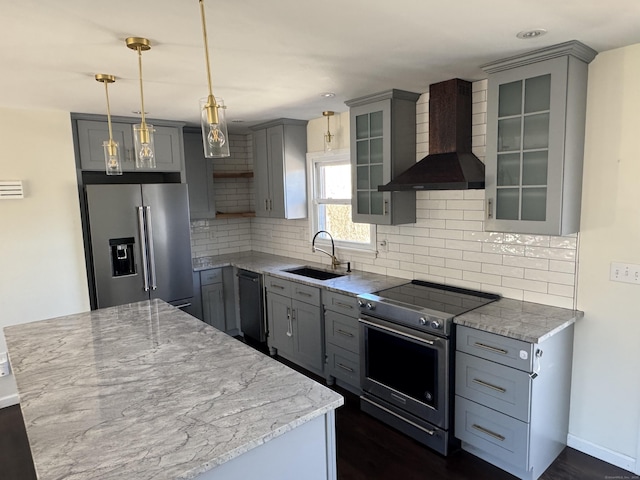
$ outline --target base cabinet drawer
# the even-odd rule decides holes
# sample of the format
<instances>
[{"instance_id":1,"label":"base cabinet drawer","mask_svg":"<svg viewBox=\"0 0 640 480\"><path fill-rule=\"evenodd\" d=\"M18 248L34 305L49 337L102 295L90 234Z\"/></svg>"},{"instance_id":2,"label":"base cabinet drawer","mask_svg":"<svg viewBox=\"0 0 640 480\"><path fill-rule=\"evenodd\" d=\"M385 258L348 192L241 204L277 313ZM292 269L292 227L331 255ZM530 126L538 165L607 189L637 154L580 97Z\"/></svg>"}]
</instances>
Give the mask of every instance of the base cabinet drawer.
<instances>
[{"instance_id":1,"label":"base cabinet drawer","mask_svg":"<svg viewBox=\"0 0 640 480\"><path fill-rule=\"evenodd\" d=\"M327 373L360 389L360 362L359 355L328 343L326 352L327 356Z\"/></svg>"},{"instance_id":2,"label":"base cabinet drawer","mask_svg":"<svg viewBox=\"0 0 640 480\"><path fill-rule=\"evenodd\" d=\"M338 346L354 353L359 353L359 328L357 319L331 311L325 311L325 330L326 342Z\"/></svg>"},{"instance_id":3,"label":"base cabinet drawer","mask_svg":"<svg viewBox=\"0 0 640 480\"><path fill-rule=\"evenodd\" d=\"M533 350L533 344L526 342L475 329L460 325L457 329L456 337L457 345L457 350L482 358L521 370L528 372L532 372Z\"/></svg>"},{"instance_id":4,"label":"base cabinet drawer","mask_svg":"<svg viewBox=\"0 0 640 480\"><path fill-rule=\"evenodd\" d=\"M461 440L483 451L504 462L520 468L528 469L529 435L529 424L498 412L456 395L455 400L455 436Z\"/></svg>"},{"instance_id":5,"label":"base cabinet drawer","mask_svg":"<svg viewBox=\"0 0 640 480\"><path fill-rule=\"evenodd\" d=\"M528 423L530 418L531 390L531 379L528 373L466 354L461 352L456 352L456 364L455 390L456 394Z\"/></svg>"}]
</instances>

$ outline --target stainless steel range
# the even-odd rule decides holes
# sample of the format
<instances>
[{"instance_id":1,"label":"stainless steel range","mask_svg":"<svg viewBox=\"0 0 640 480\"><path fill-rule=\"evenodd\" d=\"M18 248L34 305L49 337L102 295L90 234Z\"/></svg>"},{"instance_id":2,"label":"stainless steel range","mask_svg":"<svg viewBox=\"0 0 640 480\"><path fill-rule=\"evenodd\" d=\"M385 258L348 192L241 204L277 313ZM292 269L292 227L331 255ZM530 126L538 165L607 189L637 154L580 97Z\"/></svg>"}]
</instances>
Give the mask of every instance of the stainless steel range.
<instances>
[{"instance_id":1,"label":"stainless steel range","mask_svg":"<svg viewBox=\"0 0 640 480\"><path fill-rule=\"evenodd\" d=\"M454 441L452 400L454 344L453 339L454 317L499 299L497 295L415 280L409 283L374 293L358 295L360 314L359 322L361 349L361 381L363 392L361 399L361 409L444 455L448 454Z\"/></svg>"}]
</instances>

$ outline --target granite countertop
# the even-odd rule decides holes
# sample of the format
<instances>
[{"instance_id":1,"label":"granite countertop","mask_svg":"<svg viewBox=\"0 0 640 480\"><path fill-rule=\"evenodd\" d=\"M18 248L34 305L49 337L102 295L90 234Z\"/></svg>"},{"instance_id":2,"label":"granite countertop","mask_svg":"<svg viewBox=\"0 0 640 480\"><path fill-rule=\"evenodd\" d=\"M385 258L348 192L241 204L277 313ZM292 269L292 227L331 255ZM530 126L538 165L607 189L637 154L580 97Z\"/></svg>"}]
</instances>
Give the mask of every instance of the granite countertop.
<instances>
[{"instance_id":1,"label":"granite countertop","mask_svg":"<svg viewBox=\"0 0 640 480\"><path fill-rule=\"evenodd\" d=\"M294 281L311 286L321 287L331 291L353 296L363 293L370 293L403 284L410 281L404 278L388 276L355 270L347 273L344 265L334 271L344 275L337 278L322 281L286 272L285 270L303 266L309 266L323 270L332 271L327 266L322 264L264 253L249 251L212 257L204 257L193 260L194 272L213 268L217 268L231 265L235 267Z\"/></svg>"},{"instance_id":2,"label":"granite countertop","mask_svg":"<svg viewBox=\"0 0 640 480\"><path fill-rule=\"evenodd\" d=\"M343 404L343 398L333 391L160 300L152 300L9 327L4 330L35 466L40 480L119 479L190 479L227 461Z\"/></svg>"},{"instance_id":3,"label":"granite countertop","mask_svg":"<svg viewBox=\"0 0 640 480\"><path fill-rule=\"evenodd\" d=\"M503 298L497 301L456 317L454 323L532 343L540 343L572 324L578 319L582 318L584 314L580 311Z\"/></svg>"},{"instance_id":4,"label":"granite countertop","mask_svg":"<svg viewBox=\"0 0 640 480\"><path fill-rule=\"evenodd\" d=\"M567 327L583 316L583 312L511 299L502 298L496 302L459 316L454 319L454 323L533 343L538 343ZM296 259L257 252L250 251L211 257L204 257L193 260L194 271L227 266L233 266L264 274L268 274L337 292L353 296L364 293L371 293L406 283L411 280L371 273L355 271L337 279L321 281L303 277L282 271L304 265L308 265L327 270L326 266ZM335 271L339 273L346 273L343 268Z\"/></svg>"}]
</instances>

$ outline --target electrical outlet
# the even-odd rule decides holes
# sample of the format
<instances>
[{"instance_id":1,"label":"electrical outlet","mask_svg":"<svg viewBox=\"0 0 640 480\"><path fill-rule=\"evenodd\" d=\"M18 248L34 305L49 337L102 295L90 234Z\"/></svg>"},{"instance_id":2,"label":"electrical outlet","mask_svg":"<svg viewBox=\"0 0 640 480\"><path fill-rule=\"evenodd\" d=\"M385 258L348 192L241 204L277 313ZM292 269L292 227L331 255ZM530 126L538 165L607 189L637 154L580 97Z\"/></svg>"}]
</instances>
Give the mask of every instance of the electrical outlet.
<instances>
[{"instance_id":1,"label":"electrical outlet","mask_svg":"<svg viewBox=\"0 0 640 480\"><path fill-rule=\"evenodd\" d=\"M6 351L2 353L0 353L0 377L4 376L9 375L10 371L9 364L9 362Z\"/></svg>"},{"instance_id":2,"label":"electrical outlet","mask_svg":"<svg viewBox=\"0 0 640 480\"><path fill-rule=\"evenodd\" d=\"M613 281L625 283L638 284L640 285L640 265L623 263L616 262L612 262L610 269L610 280Z\"/></svg>"}]
</instances>

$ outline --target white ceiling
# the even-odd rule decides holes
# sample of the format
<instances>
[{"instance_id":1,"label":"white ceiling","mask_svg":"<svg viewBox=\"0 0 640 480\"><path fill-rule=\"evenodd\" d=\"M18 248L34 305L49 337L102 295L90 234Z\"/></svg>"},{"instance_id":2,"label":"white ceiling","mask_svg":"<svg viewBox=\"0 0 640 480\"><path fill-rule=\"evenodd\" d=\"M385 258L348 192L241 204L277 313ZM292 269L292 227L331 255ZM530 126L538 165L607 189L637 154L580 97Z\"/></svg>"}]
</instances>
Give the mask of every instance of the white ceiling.
<instances>
[{"instance_id":1,"label":"white ceiling","mask_svg":"<svg viewBox=\"0 0 640 480\"><path fill-rule=\"evenodd\" d=\"M309 119L321 117L322 110L347 111L343 101L392 88L425 93L431 83L457 77L472 81L484 78L481 64L576 38L599 52L640 42L640 0L393 0L205 0L215 95L223 98L228 108L226 119L245 122L229 124L234 129L279 117ZM0 66L0 106L59 110L105 114L104 88L92 78L95 73L113 73L119 80L109 88L113 115L133 116L140 107L136 53L125 46L125 37L138 36L149 38L153 48L143 54L145 104L149 117L199 123L198 99L208 94L198 0L0 0ZM545 28L548 34L531 40L516 39L517 31ZM321 92L335 92L335 98L322 98Z\"/></svg>"}]
</instances>

